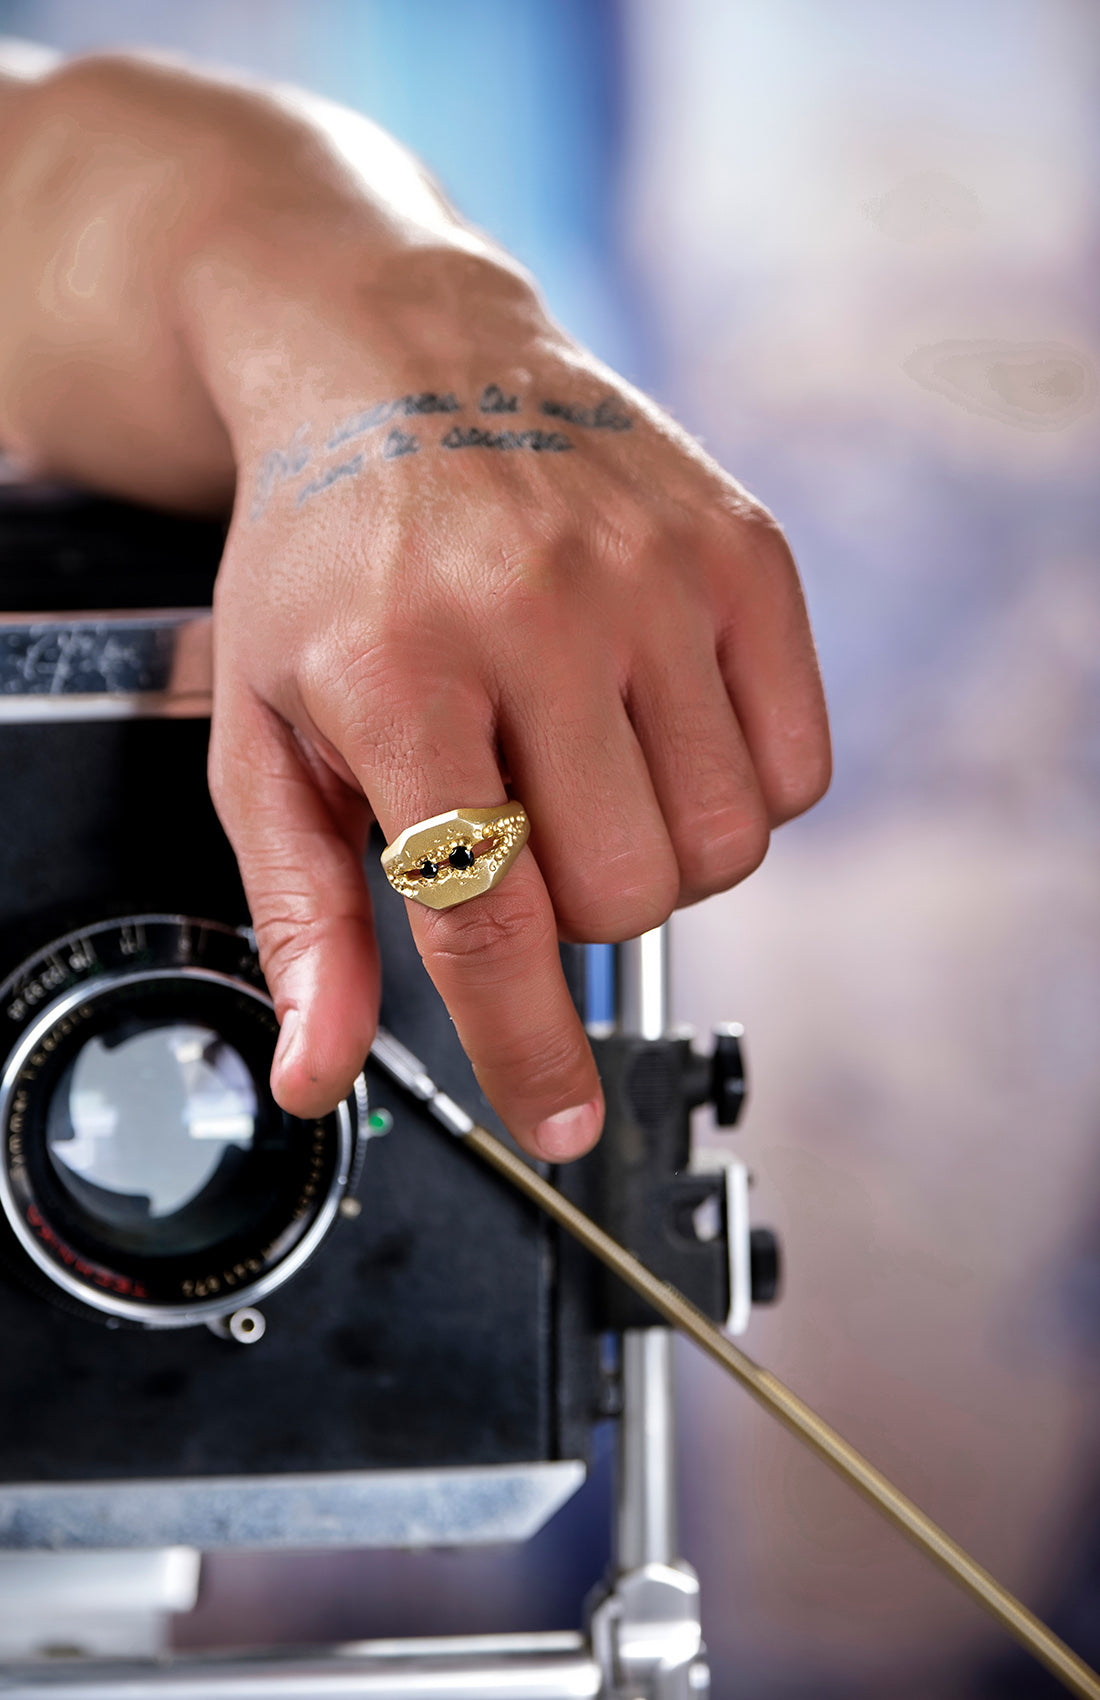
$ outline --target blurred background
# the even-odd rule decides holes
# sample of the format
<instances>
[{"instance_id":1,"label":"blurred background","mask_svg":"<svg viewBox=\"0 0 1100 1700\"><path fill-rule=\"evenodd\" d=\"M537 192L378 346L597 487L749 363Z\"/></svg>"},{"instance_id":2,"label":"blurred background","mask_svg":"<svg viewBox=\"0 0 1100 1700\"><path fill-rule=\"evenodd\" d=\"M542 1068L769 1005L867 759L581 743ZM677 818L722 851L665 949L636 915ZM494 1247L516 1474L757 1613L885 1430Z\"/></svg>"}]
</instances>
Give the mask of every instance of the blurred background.
<instances>
[{"instance_id":1,"label":"blurred background","mask_svg":"<svg viewBox=\"0 0 1100 1700\"><path fill-rule=\"evenodd\" d=\"M1100 260L1100 10L1083 0L382 0L0 0L0 32L71 49L127 44L170 48L305 85L367 111L419 152L465 212L501 238L536 272L559 319L657 397L783 520L803 572L834 717L837 778L825 804L778 835L766 865L742 889L676 918L674 1011L700 1026L735 1017L747 1026L754 1098L737 1146L756 1171L756 1217L782 1229L789 1273L783 1303L754 1319L747 1343L1094 1662L1100 1661L1100 1168L1097 1018L1100 1013L1100 654L1097 271ZM1007 1700L1056 1690L857 1500L686 1347L680 1361L683 1552L700 1570L716 1700ZM209 1563L201 1608L176 1634L181 1645L573 1625L606 1554L607 1460L584 1492L530 1547L513 1553L219 1557Z\"/></svg>"}]
</instances>

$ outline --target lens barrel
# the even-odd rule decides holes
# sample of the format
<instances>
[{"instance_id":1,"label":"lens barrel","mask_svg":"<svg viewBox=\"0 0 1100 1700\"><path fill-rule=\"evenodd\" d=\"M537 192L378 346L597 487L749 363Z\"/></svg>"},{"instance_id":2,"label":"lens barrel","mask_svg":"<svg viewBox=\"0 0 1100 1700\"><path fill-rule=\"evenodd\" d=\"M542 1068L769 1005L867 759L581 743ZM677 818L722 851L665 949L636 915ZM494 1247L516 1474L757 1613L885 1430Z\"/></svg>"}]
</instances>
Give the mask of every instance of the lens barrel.
<instances>
[{"instance_id":1,"label":"lens barrel","mask_svg":"<svg viewBox=\"0 0 1100 1700\"><path fill-rule=\"evenodd\" d=\"M186 917L145 914L97 924L47 944L0 986L0 1029L3 1039L0 1115L1 1251L18 1276L55 1301L99 1318L161 1327L188 1327L252 1305L299 1270L326 1234L353 1179L366 1110L364 1085L330 1115L306 1122L289 1116L275 1103L267 1081L279 1029L250 934Z\"/></svg>"}]
</instances>

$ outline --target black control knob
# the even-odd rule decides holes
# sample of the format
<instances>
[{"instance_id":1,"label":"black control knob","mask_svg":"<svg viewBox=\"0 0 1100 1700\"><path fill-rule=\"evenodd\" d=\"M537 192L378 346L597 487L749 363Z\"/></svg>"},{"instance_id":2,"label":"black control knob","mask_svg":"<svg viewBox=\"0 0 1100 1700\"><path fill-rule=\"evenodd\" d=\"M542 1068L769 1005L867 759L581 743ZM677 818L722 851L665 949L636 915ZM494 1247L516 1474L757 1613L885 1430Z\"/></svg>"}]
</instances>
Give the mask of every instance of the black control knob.
<instances>
[{"instance_id":1,"label":"black control knob","mask_svg":"<svg viewBox=\"0 0 1100 1700\"><path fill-rule=\"evenodd\" d=\"M742 1113L747 1093L747 1085L742 1048L743 1028L740 1023L728 1023L715 1029L715 1047L711 1064L711 1096L718 1125L728 1127L735 1125Z\"/></svg>"},{"instance_id":2,"label":"black control knob","mask_svg":"<svg viewBox=\"0 0 1100 1700\"><path fill-rule=\"evenodd\" d=\"M753 1305L765 1305L775 1302L779 1295L782 1276L782 1258L778 1237L771 1228L757 1227L750 1230L750 1273L751 1297Z\"/></svg>"}]
</instances>

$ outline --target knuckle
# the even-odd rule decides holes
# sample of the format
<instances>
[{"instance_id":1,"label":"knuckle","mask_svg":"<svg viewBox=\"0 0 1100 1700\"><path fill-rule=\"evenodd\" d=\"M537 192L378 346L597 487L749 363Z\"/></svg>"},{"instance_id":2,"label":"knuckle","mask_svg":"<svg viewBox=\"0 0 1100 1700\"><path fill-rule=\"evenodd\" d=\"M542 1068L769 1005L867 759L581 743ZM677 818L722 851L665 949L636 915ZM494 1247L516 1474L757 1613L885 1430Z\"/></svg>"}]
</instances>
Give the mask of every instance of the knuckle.
<instances>
[{"instance_id":1,"label":"knuckle","mask_svg":"<svg viewBox=\"0 0 1100 1700\"><path fill-rule=\"evenodd\" d=\"M768 801L773 825L779 825L807 811L823 797L829 788L832 776L832 759L830 742L827 734L822 733L788 770L770 787Z\"/></svg>"},{"instance_id":2,"label":"knuckle","mask_svg":"<svg viewBox=\"0 0 1100 1700\"><path fill-rule=\"evenodd\" d=\"M207 784L212 803L220 819L224 820L232 807L232 788L223 739L213 732L210 745L207 768Z\"/></svg>"},{"instance_id":3,"label":"knuckle","mask_svg":"<svg viewBox=\"0 0 1100 1700\"><path fill-rule=\"evenodd\" d=\"M227 727L224 716L214 716L207 762L207 782L209 794L215 810L229 834L234 834L248 811L248 805L262 779L262 763L256 759L256 752L249 752Z\"/></svg>"},{"instance_id":4,"label":"knuckle","mask_svg":"<svg viewBox=\"0 0 1100 1700\"><path fill-rule=\"evenodd\" d=\"M513 970L518 954L533 952L553 942L555 935L552 912L540 893L525 882L516 882L516 887L485 894L482 898L443 912L428 912L424 920L424 953L437 966L450 967L460 973L474 967L480 979L504 969Z\"/></svg>"},{"instance_id":5,"label":"knuckle","mask_svg":"<svg viewBox=\"0 0 1100 1700\"><path fill-rule=\"evenodd\" d=\"M762 575L769 575L786 584L798 584L798 575L793 553L782 526L767 510L761 508L745 521L744 552Z\"/></svg>"},{"instance_id":6,"label":"knuckle","mask_svg":"<svg viewBox=\"0 0 1100 1700\"><path fill-rule=\"evenodd\" d=\"M762 572L796 573L793 555L785 533L780 523L766 507L744 491L718 504L718 538L721 554L725 556L732 554Z\"/></svg>"},{"instance_id":7,"label":"knuckle","mask_svg":"<svg viewBox=\"0 0 1100 1700\"><path fill-rule=\"evenodd\" d=\"M294 966L308 956L318 941L319 925L293 913L291 909L273 909L267 913L253 917L253 930L262 967L270 984L277 985Z\"/></svg>"},{"instance_id":8,"label":"knuckle","mask_svg":"<svg viewBox=\"0 0 1100 1700\"><path fill-rule=\"evenodd\" d=\"M734 481L730 480L720 493L714 505L716 512L725 523L764 540L783 540L783 532L773 513L760 500Z\"/></svg>"},{"instance_id":9,"label":"knuckle","mask_svg":"<svg viewBox=\"0 0 1100 1700\"><path fill-rule=\"evenodd\" d=\"M597 871L578 869L561 893L558 906L563 928L572 938L595 943L621 942L663 924L675 908L679 889L679 877L675 859L669 851L642 855L635 852L601 863Z\"/></svg>"},{"instance_id":10,"label":"knuckle","mask_svg":"<svg viewBox=\"0 0 1100 1700\"><path fill-rule=\"evenodd\" d=\"M351 904L339 902L321 912L316 909L314 894L303 890L296 895L292 887L283 891L270 904L254 903L252 927L265 976L273 987L284 983L293 970L308 959L316 959L330 949L342 931L349 929L358 936L360 947L368 950L371 933L369 919Z\"/></svg>"},{"instance_id":11,"label":"knuckle","mask_svg":"<svg viewBox=\"0 0 1100 1700\"><path fill-rule=\"evenodd\" d=\"M318 726L328 728L341 755L360 770L376 771L380 767L424 767L444 758L453 724L486 728L491 708L478 678L440 632L422 629L413 637L399 624L341 645L339 652L321 651L310 658L302 697ZM426 677L425 653L433 655L432 677Z\"/></svg>"},{"instance_id":12,"label":"knuckle","mask_svg":"<svg viewBox=\"0 0 1100 1700\"><path fill-rule=\"evenodd\" d=\"M322 712L332 704L349 704L367 700L373 703L387 703L400 700L411 691L415 671L400 635L389 631L344 635L338 644L326 642L310 645L299 662L300 685L306 706L322 705Z\"/></svg>"},{"instance_id":13,"label":"knuckle","mask_svg":"<svg viewBox=\"0 0 1100 1700\"><path fill-rule=\"evenodd\" d=\"M578 1093L590 1097L589 1074L591 1067L587 1047L573 1029L555 1027L517 1036L494 1049L493 1064L495 1074L520 1084L524 1101L530 1105L557 1105L576 1102Z\"/></svg>"},{"instance_id":14,"label":"knuckle","mask_svg":"<svg viewBox=\"0 0 1100 1700\"><path fill-rule=\"evenodd\" d=\"M639 564L677 553L666 514L654 512L649 505L631 503L603 516L600 542L611 561L625 571L636 572Z\"/></svg>"},{"instance_id":15,"label":"knuckle","mask_svg":"<svg viewBox=\"0 0 1100 1700\"><path fill-rule=\"evenodd\" d=\"M768 850L770 838L769 823L761 808L746 819L744 811L707 816L696 821L691 831L682 835L680 861L683 883L681 899L693 902L728 889L744 880L760 866Z\"/></svg>"},{"instance_id":16,"label":"knuckle","mask_svg":"<svg viewBox=\"0 0 1100 1700\"><path fill-rule=\"evenodd\" d=\"M510 630L520 633L531 631L537 636L544 632L546 620L551 617L566 586L567 576L558 552L542 546L498 546L492 583L491 604L492 617L503 622ZM479 590L479 602L484 593Z\"/></svg>"}]
</instances>

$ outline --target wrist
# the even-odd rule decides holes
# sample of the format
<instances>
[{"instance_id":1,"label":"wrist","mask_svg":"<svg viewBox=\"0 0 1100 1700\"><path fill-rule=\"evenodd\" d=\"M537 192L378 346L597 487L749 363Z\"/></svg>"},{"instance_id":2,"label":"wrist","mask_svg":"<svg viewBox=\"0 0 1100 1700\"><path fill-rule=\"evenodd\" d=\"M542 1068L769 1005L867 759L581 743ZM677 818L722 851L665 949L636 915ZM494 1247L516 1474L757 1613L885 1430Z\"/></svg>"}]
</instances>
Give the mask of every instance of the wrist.
<instances>
[{"instance_id":1,"label":"wrist","mask_svg":"<svg viewBox=\"0 0 1100 1700\"><path fill-rule=\"evenodd\" d=\"M370 245L364 253L314 242L306 266L279 253L205 252L196 256L181 279L182 317L193 356L239 455L257 440L270 441L273 423L295 427L305 417L323 418L402 392L470 387L480 372L525 365L532 350L555 335L534 289L516 267L461 244Z\"/></svg>"},{"instance_id":2,"label":"wrist","mask_svg":"<svg viewBox=\"0 0 1100 1700\"><path fill-rule=\"evenodd\" d=\"M431 229L405 228L374 207L291 209L265 219L241 198L223 195L215 218L190 241L177 266L175 286L181 332L241 462L256 444L267 448L282 426L293 430L306 418L324 419L393 394L468 386L482 368L523 366L530 351L556 336L532 281L515 260L454 218Z\"/></svg>"}]
</instances>

